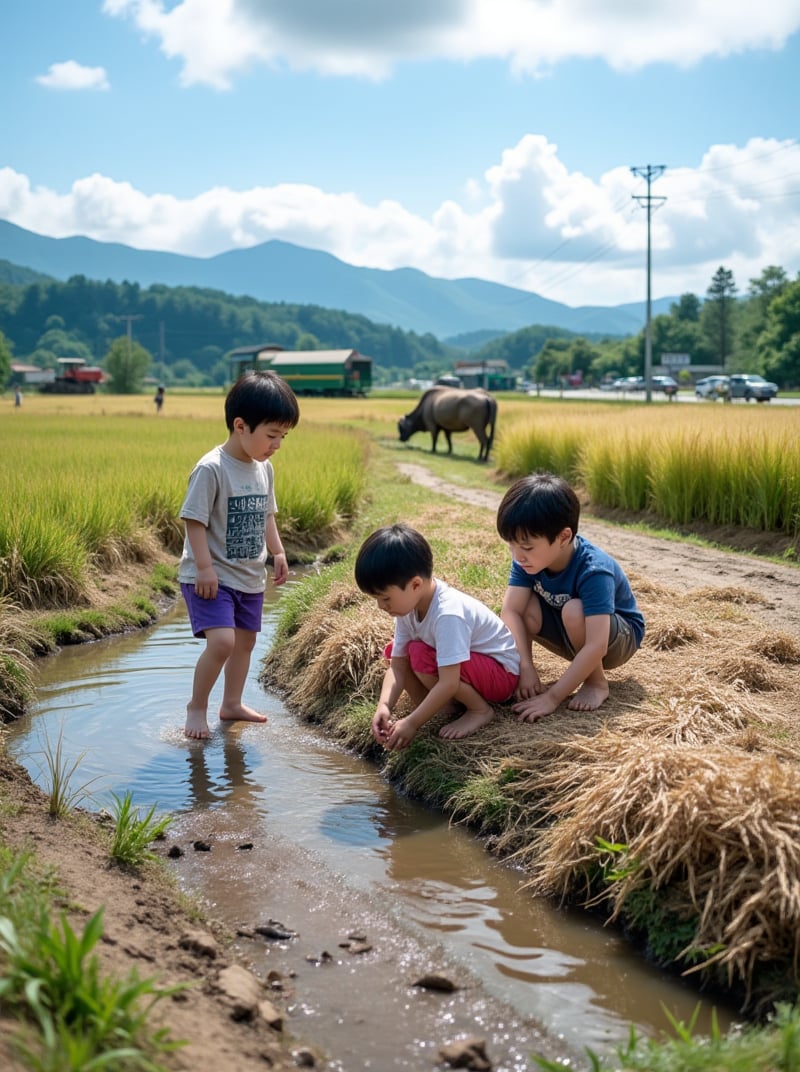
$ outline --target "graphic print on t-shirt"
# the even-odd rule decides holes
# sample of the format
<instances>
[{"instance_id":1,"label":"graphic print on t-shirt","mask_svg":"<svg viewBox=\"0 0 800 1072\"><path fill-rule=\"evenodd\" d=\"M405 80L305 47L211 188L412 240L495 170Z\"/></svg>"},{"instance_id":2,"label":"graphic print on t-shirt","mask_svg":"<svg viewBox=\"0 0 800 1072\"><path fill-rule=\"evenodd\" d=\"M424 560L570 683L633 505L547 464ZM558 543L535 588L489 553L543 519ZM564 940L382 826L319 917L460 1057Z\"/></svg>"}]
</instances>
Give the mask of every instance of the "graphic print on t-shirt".
<instances>
[{"instance_id":1,"label":"graphic print on t-shirt","mask_svg":"<svg viewBox=\"0 0 800 1072\"><path fill-rule=\"evenodd\" d=\"M226 556L229 561L246 559L253 560L258 559L264 547L266 521L267 495L229 496L228 503L226 539Z\"/></svg>"},{"instance_id":2,"label":"graphic print on t-shirt","mask_svg":"<svg viewBox=\"0 0 800 1072\"><path fill-rule=\"evenodd\" d=\"M561 609L572 597L567 593L553 593L544 588L540 581L536 580L533 584L533 589L546 603L555 608Z\"/></svg>"}]
</instances>

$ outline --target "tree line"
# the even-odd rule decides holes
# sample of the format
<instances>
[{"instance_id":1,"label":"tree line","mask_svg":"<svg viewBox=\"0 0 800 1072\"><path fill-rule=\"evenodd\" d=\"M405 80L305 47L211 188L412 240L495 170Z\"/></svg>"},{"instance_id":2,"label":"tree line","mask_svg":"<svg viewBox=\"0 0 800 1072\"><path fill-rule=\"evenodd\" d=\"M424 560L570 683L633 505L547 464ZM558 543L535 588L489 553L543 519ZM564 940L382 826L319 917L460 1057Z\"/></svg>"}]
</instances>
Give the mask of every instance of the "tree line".
<instances>
[{"instance_id":1,"label":"tree line","mask_svg":"<svg viewBox=\"0 0 800 1072\"><path fill-rule=\"evenodd\" d=\"M311 305L263 302L204 288L155 286L144 288L134 283L96 282L78 274L65 282L42 278L28 284L8 281L13 266L0 264L0 322L0 331L14 359L45 368L55 368L59 357L76 357L104 367L122 350L128 366L138 368L146 357L148 375L169 385L211 386L225 384L231 375L226 353L238 347L273 344L292 350L355 349L371 358L388 375L393 369L408 377L416 366L449 367L459 352L430 334L421 335L391 326L376 324L362 315Z\"/></svg>"},{"instance_id":2,"label":"tree line","mask_svg":"<svg viewBox=\"0 0 800 1072\"><path fill-rule=\"evenodd\" d=\"M685 293L672 304L668 313L654 317L651 323L652 364L659 365L663 354L688 354L692 365L716 366L725 373L742 372L762 374L785 389L800 386L800 276L792 282L783 268L771 265L749 281L746 295L739 298L733 272L721 265L712 278L703 301L694 293ZM621 339L590 340L584 337L560 338L554 331L523 366L526 376L538 383L557 383L566 376L580 372L585 383L598 383L612 377L643 374L646 336L644 325L640 333ZM480 352L482 358L510 359L540 340L539 329L525 329L486 344Z\"/></svg>"},{"instance_id":3,"label":"tree line","mask_svg":"<svg viewBox=\"0 0 800 1072\"><path fill-rule=\"evenodd\" d=\"M24 270L0 261L0 265L0 383L6 383L11 359L53 369L59 357L77 357L104 367L111 377L111 389L124 393L139 391L146 375L169 385L222 386L231 376L226 354L237 347L275 343L289 350L354 349L374 359L374 383L384 384L413 377L425 380L451 370L455 361L466 357L477 362L501 360L520 375L541 383L555 383L579 371L585 383L598 383L610 376L640 375L644 367L645 330L627 337L582 336L558 327L535 325L493 338L481 345L478 332L472 349L450 345L431 336L374 323L362 315L311 305L268 303L201 288L98 282L77 275L64 282L39 277L29 281ZM769 266L748 284L746 295L739 297L732 271L721 266L714 275L703 300L687 292L651 322L653 364L659 364L663 353L688 353L692 365L716 365L726 371L760 372L784 388L800 386L800 278L792 282L781 267Z\"/></svg>"}]
</instances>

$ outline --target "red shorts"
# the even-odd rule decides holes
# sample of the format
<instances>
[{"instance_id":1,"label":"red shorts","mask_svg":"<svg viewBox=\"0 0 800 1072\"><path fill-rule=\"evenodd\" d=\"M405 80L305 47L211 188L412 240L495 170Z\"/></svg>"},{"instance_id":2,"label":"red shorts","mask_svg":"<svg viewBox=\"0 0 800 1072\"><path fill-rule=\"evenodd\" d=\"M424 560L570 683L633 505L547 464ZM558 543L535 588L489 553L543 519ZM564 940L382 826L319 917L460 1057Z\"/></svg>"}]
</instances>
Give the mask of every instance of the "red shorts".
<instances>
[{"instance_id":1,"label":"red shorts","mask_svg":"<svg viewBox=\"0 0 800 1072\"><path fill-rule=\"evenodd\" d=\"M492 657L481 653L471 652L469 660L460 664L460 679L470 685L488 702L502 703L510 699L518 683L519 675L508 670ZM411 668L417 674L438 677L439 672L435 649L422 641L416 640L408 643L408 656ZM384 650L384 656L391 660L393 645L391 641Z\"/></svg>"}]
</instances>

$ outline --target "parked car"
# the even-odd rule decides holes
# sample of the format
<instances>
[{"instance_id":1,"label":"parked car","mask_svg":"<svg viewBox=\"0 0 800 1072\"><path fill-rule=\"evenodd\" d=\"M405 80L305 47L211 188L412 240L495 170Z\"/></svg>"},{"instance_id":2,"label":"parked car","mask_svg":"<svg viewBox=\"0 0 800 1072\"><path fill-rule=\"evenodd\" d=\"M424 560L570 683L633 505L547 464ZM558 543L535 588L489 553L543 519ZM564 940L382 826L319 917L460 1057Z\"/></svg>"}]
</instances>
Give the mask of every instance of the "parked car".
<instances>
[{"instance_id":1,"label":"parked car","mask_svg":"<svg viewBox=\"0 0 800 1072\"><path fill-rule=\"evenodd\" d=\"M669 397L676 395L679 389L679 385L673 377L669 376L653 376L651 380L651 390L665 393Z\"/></svg>"},{"instance_id":2,"label":"parked car","mask_svg":"<svg viewBox=\"0 0 800 1072\"><path fill-rule=\"evenodd\" d=\"M631 391L646 391L646 382L643 376L631 376L615 380L607 389L626 392ZM670 396L675 395L679 388L678 383L670 376L653 376L650 381L651 391L664 393Z\"/></svg>"},{"instance_id":3,"label":"parked car","mask_svg":"<svg viewBox=\"0 0 800 1072\"><path fill-rule=\"evenodd\" d=\"M695 394L697 398L711 399L724 398L728 398L729 386L729 377L722 375L714 375L698 380L695 385Z\"/></svg>"},{"instance_id":4,"label":"parked car","mask_svg":"<svg viewBox=\"0 0 800 1072\"><path fill-rule=\"evenodd\" d=\"M778 385L768 381L759 375L751 374L734 374L729 377L729 392L731 398L742 398L749 401L754 400L758 402L767 402L776 396L778 392Z\"/></svg>"},{"instance_id":5,"label":"parked car","mask_svg":"<svg viewBox=\"0 0 800 1072\"><path fill-rule=\"evenodd\" d=\"M627 377L622 377L612 382L610 390L627 391L633 391L644 390L645 382L643 377L639 376L631 376Z\"/></svg>"}]
</instances>

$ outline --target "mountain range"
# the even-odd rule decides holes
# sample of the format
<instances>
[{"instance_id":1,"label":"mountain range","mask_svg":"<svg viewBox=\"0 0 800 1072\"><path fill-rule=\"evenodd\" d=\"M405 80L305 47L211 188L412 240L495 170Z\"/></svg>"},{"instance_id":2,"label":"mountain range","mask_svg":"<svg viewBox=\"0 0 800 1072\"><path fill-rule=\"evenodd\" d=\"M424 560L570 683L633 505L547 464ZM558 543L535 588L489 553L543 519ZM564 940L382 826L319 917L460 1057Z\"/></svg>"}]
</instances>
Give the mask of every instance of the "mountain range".
<instances>
[{"instance_id":1,"label":"mountain range","mask_svg":"<svg viewBox=\"0 0 800 1072\"><path fill-rule=\"evenodd\" d=\"M645 324L645 302L609 306L567 306L531 292L475 278L441 279L412 268L385 270L353 266L327 253L276 240L206 258L137 249L122 244L100 242L84 237L50 238L0 220L0 259L63 281L78 274L93 280L136 283L145 288L153 284L207 288L266 301L316 305L363 315L372 321L443 339L476 331L506 333L534 324L559 327L581 334L624 335L637 334ZM652 315L667 311L675 298L661 298L652 302Z\"/></svg>"}]
</instances>

